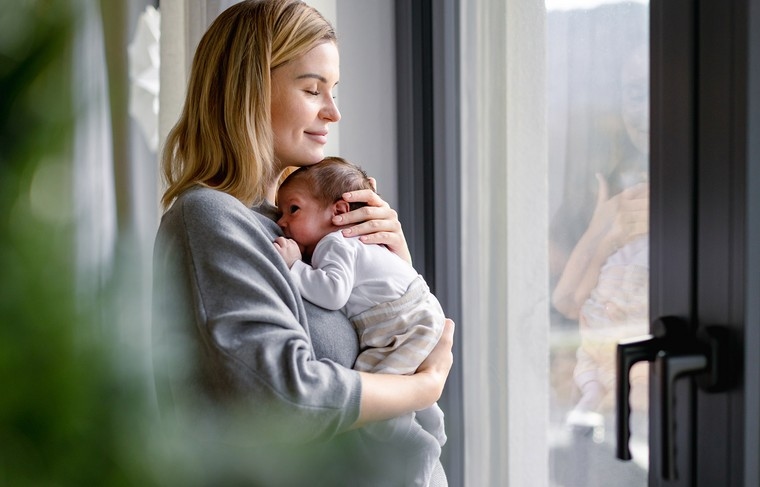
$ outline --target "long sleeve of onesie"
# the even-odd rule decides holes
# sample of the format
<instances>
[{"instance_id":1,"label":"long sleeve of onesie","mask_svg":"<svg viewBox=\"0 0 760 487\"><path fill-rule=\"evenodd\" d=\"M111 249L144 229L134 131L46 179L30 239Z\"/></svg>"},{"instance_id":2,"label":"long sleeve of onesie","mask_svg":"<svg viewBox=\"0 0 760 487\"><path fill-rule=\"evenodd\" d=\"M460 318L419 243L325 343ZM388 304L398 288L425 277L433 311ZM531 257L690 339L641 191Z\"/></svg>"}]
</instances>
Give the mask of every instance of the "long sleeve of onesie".
<instances>
[{"instance_id":1,"label":"long sleeve of onesie","mask_svg":"<svg viewBox=\"0 0 760 487\"><path fill-rule=\"evenodd\" d=\"M296 261L291 268L291 274L303 297L309 301L326 309L337 310L345 306L351 296L355 284L357 251L355 247L345 244L346 240L341 236L334 233L326 236L317 245L312 256L312 265L306 264L302 261Z\"/></svg>"}]
</instances>

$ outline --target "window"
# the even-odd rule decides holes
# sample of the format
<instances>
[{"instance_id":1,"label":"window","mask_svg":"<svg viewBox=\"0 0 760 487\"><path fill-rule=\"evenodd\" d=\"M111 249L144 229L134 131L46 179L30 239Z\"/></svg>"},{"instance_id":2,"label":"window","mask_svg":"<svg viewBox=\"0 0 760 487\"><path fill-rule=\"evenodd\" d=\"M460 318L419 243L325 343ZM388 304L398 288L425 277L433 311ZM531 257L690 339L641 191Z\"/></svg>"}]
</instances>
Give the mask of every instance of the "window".
<instances>
[{"instance_id":1,"label":"window","mask_svg":"<svg viewBox=\"0 0 760 487\"><path fill-rule=\"evenodd\" d=\"M485 1L461 3L462 143L462 373L463 377L465 485L553 486L576 485L646 485L646 414L635 413L634 462L622 463L615 460L614 415L609 402L614 393L614 353L616 340L648 332L647 300L648 253L646 221L637 221L641 238L621 240L619 246L636 241L624 254L588 248L606 274L594 273L593 284L584 288L578 281L593 264L576 258L575 278L567 263L589 223L599 189L596 172L609 183L609 198L636 183L646 188L648 168L648 6L639 2L577 2ZM592 379L603 385L602 398L594 398L593 407L582 409L581 385ZM613 368L612 374L599 363L584 369L589 355ZM566 297L552 292L563 289L557 284L566 284ZM562 307L563 296L577 301Z\"/></svg>"}]
</instances>

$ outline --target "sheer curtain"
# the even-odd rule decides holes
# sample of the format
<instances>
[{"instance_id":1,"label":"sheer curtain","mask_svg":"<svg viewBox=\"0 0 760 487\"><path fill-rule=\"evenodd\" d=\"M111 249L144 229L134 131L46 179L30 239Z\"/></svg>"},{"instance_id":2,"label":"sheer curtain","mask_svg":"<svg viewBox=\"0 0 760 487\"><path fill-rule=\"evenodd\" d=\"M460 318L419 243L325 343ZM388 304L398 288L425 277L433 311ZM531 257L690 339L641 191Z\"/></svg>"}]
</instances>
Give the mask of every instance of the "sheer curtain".
<instances>
[{"instance_id":1,"label":"sheer curtain","mask_svg":"<svg viewBox=\"0 0 760 487\"><path fill-rule=\"evenodd\" d=\"M546 433L548 426L548 318L546 257L547 253L547 171L544 81L544 7L534 0L481 0L462 3L462 207L463 319L461 324L464 388L465 444L465 485L548 486L548 453Z\"/></svg>"},{"instance_id":2,"label":"sheer curtain","mask_svg":"<svg viewBox=\"0 0 760 487\"><path fill-rule=\"evenodd\" d=\"M77 117L73 148L73 179L76 225L76 274L80 304L98 317L98 331L115 351L122 354L144 379L147 391L152 394L149 359L151 267L152 244L158 222L157 183L157 149L130 113L130 69L127 48L136 32L139 18L150 1L79 2L80 21L74 54L74 101Z\"/></svg>"},{"instance_id":3,"label":"sheer curtain","mask_svg":"<svg viewBox=\"0 0 760 487\"><path fill-rule=\"evenodd\" d=\"M107 283L111 274L117 237L113 163L113 155L107 73L102 24L96 3L93 8L80 9L83 15L76 40L73 99L78 113L74 145L74 185L75 213L77 220L77 279L80 293L92 293Z\"/></svg>"}]
</instances>

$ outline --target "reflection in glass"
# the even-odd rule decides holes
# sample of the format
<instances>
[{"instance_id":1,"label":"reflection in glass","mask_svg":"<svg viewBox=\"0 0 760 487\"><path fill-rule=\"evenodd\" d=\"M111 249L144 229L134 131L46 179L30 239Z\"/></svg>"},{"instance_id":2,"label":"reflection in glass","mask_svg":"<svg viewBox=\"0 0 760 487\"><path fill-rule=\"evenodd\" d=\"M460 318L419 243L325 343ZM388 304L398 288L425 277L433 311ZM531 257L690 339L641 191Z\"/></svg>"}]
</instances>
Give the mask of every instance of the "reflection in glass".
<instances>
[{"instance_id":1,"label":"reflection in glass","mask_svg":"<svg viewBox=\"0 0 760 487\"><path fill-rule=\"evenodd\" d=\"M547 89L549 152L550 235L551 329L551 482L556 487L645 486L647 481L647 365L639 363L632 372L632 449L635 461L624 463L615 458L614 416L615 351L618 340L648 333L648 166L649 138L648 5L641 2L595 2L547 1Z\"/></svg>"}]
</instances>

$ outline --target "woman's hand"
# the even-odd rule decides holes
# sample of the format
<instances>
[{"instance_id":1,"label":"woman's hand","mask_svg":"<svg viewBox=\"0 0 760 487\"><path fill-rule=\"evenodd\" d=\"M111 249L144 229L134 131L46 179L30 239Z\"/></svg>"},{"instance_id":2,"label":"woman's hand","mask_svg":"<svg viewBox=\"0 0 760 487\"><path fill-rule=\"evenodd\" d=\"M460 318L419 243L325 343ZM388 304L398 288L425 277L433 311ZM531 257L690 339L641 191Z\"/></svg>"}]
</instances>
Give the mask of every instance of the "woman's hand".
<instances>
[{"instance_id":1,"label":"woman's hand","mask_svg":"<svg viewBox=\"0 0 760 487\"><path fill-rule=\"evenodd\" d=\"M640 183L624 190L619 194L618 209L611 235L616 241L617 246L621 247L639 237L648 234L649 230L649 183Z\"/></svg>"},{"instance_id":2,"label":"woman's hand","mask_svg":"<svg viewBox=\"0 0 760 487\"><path fill-rule=\"evenodd\" d=\"M348 202L365 202L367 206L333 217L333 223L338 226L353 225L344 229L343 233L346 237L353 236L360 236L361 242L375 244L382 244L411 264L412 262L411 255L396 211L391 208L378 194L370 190L359 190L343 194L343 198Z\"/></svg>"},{"instance_id":3,"label":"woman's hand","mask_svg":"<svg viewBox=\"0 0 760 487\"><path fill-rule=\"evenodd\" d=\"M453 355L452 351L453 343L453 338L455 326L452 320L446 319L443 333L436 346L418 368L416 374L429 374L433 380L433 383L439 388L435 398L436 402L439 399L453 363Z\"/></svg>"},{"instance_id":4,"label":"woman's hand","mask_svg":"<svg viewBox=\"0 0 760 487\"><path fill-rule=\"evenodd\" d=\"M589 228L590 232L599 235L599 245L606 243L608 248L607 255L611 253L640 236L647 234L649 229L649 183L639 183L626 189L609 199L608 183L601 175L597 174L599 189L596 207Z\"/></svg>"},{"instance_id":5,"label":"woman's hand","mask_svg":"<svg viewBox=\"0 0 760 487\"><path fill-rule=\"evenodd\" d=\"M600 271L608 257L621 247L638 237L648 233L649 219L649 183L639 183L610 198L607 181L598 173L599 191L595 209L588 227L577 243L569 257L552 295L552 302L555 308L567 318L578 319L580 308L597 284Z\"/></svg>"},{"instance_id":6,"label":"woman's hand","mask_svg":"<svg viewBox=\"0 0 760 487\"><path fill-rule=\"evenodd\" d=\"M359 427L369 422L385 420L430 407L440 398L453 362L452 346L453 348L454 321L447 319L439 342L413 375L380 374L361 372L362 390L360 413L354 427Z\"/></svg>"}]
</instances>

